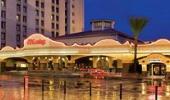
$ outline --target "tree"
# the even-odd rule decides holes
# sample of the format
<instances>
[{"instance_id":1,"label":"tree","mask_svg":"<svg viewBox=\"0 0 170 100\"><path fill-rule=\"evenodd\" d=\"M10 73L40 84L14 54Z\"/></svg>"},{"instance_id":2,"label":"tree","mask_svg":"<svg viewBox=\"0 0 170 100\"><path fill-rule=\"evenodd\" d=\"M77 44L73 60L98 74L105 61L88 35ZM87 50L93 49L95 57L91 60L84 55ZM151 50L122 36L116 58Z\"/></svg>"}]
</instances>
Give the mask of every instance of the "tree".
<instances>
[{"instance_id":1,"label":"tree","mask_svg":"<svg viewBox=\"0 0 170 100\"><path fill-rule=\"evenodd\" d=\"M138 42L138 38L141 32L148 22L149 21L145 18L141 17L131 17L130 19L130 23L131 31L133 32L134 42L134 66L133 71L136 72L137 70L137 52Z\"/></svg>"}]
</instances>

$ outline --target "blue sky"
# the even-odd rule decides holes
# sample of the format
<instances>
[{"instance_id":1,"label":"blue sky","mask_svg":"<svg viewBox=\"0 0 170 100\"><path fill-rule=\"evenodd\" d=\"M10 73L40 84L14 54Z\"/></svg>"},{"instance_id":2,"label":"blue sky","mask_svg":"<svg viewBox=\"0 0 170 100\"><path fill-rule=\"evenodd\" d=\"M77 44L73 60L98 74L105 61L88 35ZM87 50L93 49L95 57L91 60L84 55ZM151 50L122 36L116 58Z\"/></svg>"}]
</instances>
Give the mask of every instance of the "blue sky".
<instances>
[{"instance_id":1,"label":"blue sky","mask_svg":"<svg viewBox=\"0 0 170 100\"><path fill-rule=\"evenodd\" d=\"M128 34L132 34L129 24L129 18L132 16L143 16L147 18L148 18L149 22L147 26L145 27L140 36L140 39L145 40L155 40L159 38L165 38L170 39L170 0L84 0L85 2L85 30L90 30L90 21L93 19L112 19L116 21L115 29L126 33Z\"/></svg>"}]
</instances>

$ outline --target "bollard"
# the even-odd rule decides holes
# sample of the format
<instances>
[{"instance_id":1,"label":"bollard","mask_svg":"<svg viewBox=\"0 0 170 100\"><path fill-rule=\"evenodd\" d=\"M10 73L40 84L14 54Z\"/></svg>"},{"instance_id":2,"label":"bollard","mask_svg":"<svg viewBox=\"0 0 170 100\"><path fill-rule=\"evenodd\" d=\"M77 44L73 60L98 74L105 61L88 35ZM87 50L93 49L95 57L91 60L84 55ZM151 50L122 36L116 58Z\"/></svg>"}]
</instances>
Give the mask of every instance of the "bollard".
<instances>
[{"instance_id":1,"label":"bollard","mask_svg":"<svg viewBox=\"0 0 170 100\"><path fill-rule=\"evenodd\" d=\"M64 94L66 94L66 81L64 81Z\"/></svg>"},{"instance_id":2,"label":"bollard","mask_svg":"<svg viewBox=\"0 0 170 100\"><path fill-rule=\"evenodd\" d=\"M92 86L91 82L89 82L89 86L90 96L92 95Z\"/></svg>"},{"instance_id":3,"label":"bollard","mask_svg":"<svg viewBox=\"0 0 170 100\"><path fill-rule=\"evenodd\" d=\"M155 100L158 100L158 86L155 86Z\"/></svg>"},{"instance_id":4,"label":"bollard","mask_svg":"<svg viewBox=\"0 0 170 100\"><path fill-rule=\"evenodd\" d=\"M44 100L44 80L42 78L42 100Z\"/></svg>"},{"instance_id":5,"label":"bollard","mask_svg":"<svg viewBox=\"0 0 170 100\"><path fill-rule=\"evenodd\" d=\"M122 100L122 83L120 83L120 100Z\"/></svg>"},{"instance_id":6,"label":"bollard","mask_svg":"<svg viewBox=\"0 0 170 100\"><path fill-rule=\"evenodd\" d=\"M26 76L24 76L24 100L28 100L29 99L28 96L28 88L29 78L26 74Z\"/></svg>"},{"instance_id":7,"label":"bollard","mask_svg":"<svg viewBox=\"0 0 170 100\"><path fill-rule=\"evenodd\" d=\"M25 84L26 86L25 81L25 75L24 78L24 92L25 90Z\"/></svg>"},{"instance_id":8,"label":"bollard","mask_svg":"<svg viewBox=\"0 0 170 100\"><path fill-rule=\"evenodd\" d=\"M29 82L28 77L27 75L25 76L24 77L24 92L27 88L28 90L28 80Z\"/></svg>"}]
</instances>

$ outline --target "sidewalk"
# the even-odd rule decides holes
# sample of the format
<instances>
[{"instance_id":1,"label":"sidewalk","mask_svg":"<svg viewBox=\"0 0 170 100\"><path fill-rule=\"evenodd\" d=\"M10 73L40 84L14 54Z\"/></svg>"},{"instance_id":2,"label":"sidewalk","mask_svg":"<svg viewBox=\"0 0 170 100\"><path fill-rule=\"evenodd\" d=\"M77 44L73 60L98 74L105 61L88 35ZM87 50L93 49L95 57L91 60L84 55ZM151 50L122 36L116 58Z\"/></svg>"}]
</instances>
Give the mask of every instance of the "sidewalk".
<instances>
[{"instance_id":1,"label":"sidewalk","mask_svg":"<svg viewBox=\"0 0 170 100\"><path fill-rule=\"evenodd\" d=\"M5 72L2 74L14 75L25 76L23 75L36 76L41 77L50 76L55 77L70 78L87 78L85 75L85 74L79 72L63 71L49 71L51 70L43 71L45 70L41 71L39 70L37 71L27 71L29 72L25 71L15 71ZM137 75L139 74L133 73L109 73L103 77L105 78L103 79L145 79L147 78Z\"/></svg>"},{"instance_id":2,"label":"sidewalk","mask_svg":"<svg viewBox=\"0 0 170 100\"><path fill-rule=\"evenodd\" d=\"M59 77L63 77L66 78L64 77L71 78L76 78L82 76L80 75L82 74L68 71L30 71L29 70L28 75L33 76L50 76Z\"/></svg>"}]
</instances>

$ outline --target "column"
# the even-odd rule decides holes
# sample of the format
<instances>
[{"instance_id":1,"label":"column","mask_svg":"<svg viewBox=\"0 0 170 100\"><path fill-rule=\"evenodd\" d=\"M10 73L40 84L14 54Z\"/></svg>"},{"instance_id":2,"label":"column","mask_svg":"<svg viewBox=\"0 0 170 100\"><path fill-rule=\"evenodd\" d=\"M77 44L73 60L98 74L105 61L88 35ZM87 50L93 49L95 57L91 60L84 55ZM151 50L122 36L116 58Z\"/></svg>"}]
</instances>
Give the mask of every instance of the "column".
<instances>
[{"instance_id":1,"label":"column","mask_svg":"<svg viewBox=\"0 0 170 100\"><path fill-rule=\"evenodd\" d=\"M170 77L170 64L168 64L170 63L166 64L166 76L167 78Z\"/></svg>"},{"instance_id":2,"label":"column","mask_svg":"<svg viewBox=\"0 0 170 100\"><path fill-rule=\"evenodd\" d=\"M142 75L145 76L147 75L147 65L146 64L142 64Z\"/></svg>"},{"instance_id":3,"label":"column","mask_svg":"<svg viewBox=\"0 0 170 100\"><path fill-rule=\"evenodd\" d=\"M109 68L113 68L112 65L113 59L110 57L108 57L109 67Z\"/></svg>"},{"instance_id":4,"label":"column","mask_svg":"<svg viewBox=\"0 0 170 100\"><path fill-rule=\"evenodd\" d=\"M1 61L0 63L0 75L2 71L1 68Z\"/></svg>"},{"instance_id":5,"label":"column","mask_svg":"<svg viewBox=\"0 0 170 100\"><path fill-rule=\"evenodd\" d=\"M97 57L93 57L93 68L97 68L97 62L99 58Z\"/></svg>"}]
</instances>

